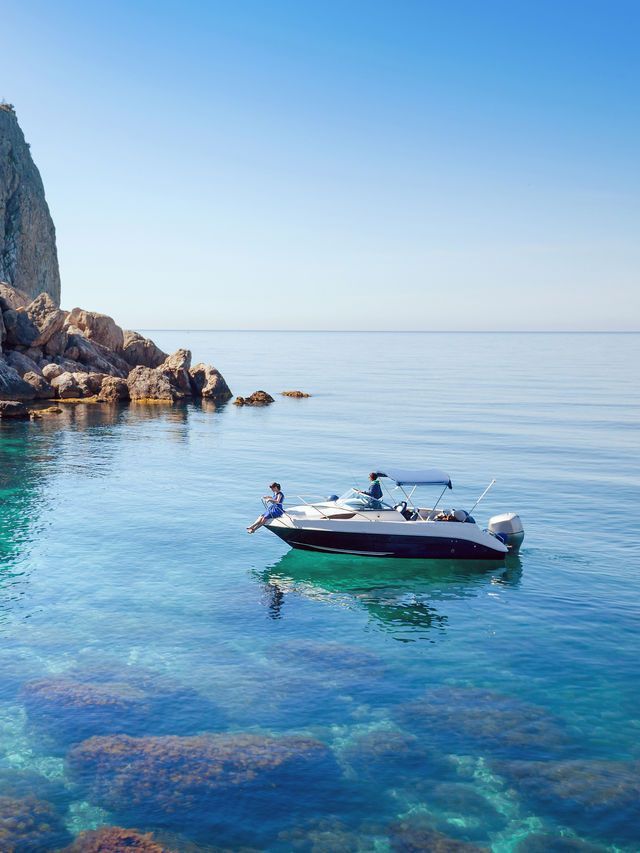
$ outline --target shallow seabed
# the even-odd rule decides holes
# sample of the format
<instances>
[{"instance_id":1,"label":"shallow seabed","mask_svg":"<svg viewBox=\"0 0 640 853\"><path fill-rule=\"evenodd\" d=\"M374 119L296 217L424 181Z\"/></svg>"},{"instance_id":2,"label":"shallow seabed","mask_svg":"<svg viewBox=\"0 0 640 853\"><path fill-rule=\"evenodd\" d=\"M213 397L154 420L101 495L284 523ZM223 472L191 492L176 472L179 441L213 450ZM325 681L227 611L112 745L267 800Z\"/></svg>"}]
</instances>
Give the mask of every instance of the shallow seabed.
<instances>
[{"instance_id":1,"label":"shallow seabed","mask_svg":"<svg viewBox=\"0 0 640 853\"><path fill-rule=\"evenodd\" d=\"M165 350L190 345L195 359L213 362L238 394L301 388L315 396L302 400L280 398L269 408L69 405L58 419L0 425L0 818L19 813L16 850L60 849L82 830L112 824L154 831L170 850L431 850L446 837L471 845L441 849L511 851L640 850L640 619L638 381L640 337L631 335L157 332L152 335ZM498 481L474 515L484 525L490 515L515 509L527 529L523 551L503 565L361 559L292 552L270 533L245 534L271 479L280 480L288 500L340 492L386 462L442 466L454 479L453 506L469 508L492 476ZM35 797L50 806L49 820L35 820Z\"/></svg>"}]
</instances>

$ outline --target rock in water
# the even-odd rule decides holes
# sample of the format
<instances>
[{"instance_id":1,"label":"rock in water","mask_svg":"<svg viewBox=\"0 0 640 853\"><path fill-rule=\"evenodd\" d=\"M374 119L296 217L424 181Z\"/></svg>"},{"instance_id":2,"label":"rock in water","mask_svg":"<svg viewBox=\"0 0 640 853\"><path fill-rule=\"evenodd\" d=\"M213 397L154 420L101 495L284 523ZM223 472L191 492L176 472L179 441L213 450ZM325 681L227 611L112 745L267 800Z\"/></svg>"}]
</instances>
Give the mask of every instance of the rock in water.
<instances>
[{"instance_id":1,"label":"rock in water","mask_svg":"<svg viewBox=\"0 0 640 853\"><path fill-rule=\"evenodd\" d=\"M221 401L227 401L232 395L232 394L222 374L215 368L202 362L190 368L189 372L192 386L196 395L205 398Z\"/></svg>"},{"instance_id":2,"label":"rock in water","mask_svg":"<svg viewBox=\"0 0 640 853\"><path fill-rule=\"evenodd\" d=\"M257 390L247 397L238 396L234 401L234 405L241 406L264 406L269 405L274 402L274 398L269 394L263 390Z\"/></svg>"},{"instance_id":3,"label":"rock in water","mask_svg":"<svg viewBox=\"0 0 640 853\"><path fill-rule=\"evenodd\" d=\"M32 299L45 291L57 306L60 301L60 279L56 246L55 229L46 200L42 181L13 109L8 105L0 105L0 279L23 291Z\"/></svg>"},{"instance_id":4,"label":"rock in water","mask_svg":"<svg viewBox=\"0 0 640 853\"><path fill-rule=\"evenodd\" d=\"M129 394L132 401L161 400L174 403L180 396L168 377L159 370L139 366L132 369L127 379Z\"/></svg>"}]
</instances>

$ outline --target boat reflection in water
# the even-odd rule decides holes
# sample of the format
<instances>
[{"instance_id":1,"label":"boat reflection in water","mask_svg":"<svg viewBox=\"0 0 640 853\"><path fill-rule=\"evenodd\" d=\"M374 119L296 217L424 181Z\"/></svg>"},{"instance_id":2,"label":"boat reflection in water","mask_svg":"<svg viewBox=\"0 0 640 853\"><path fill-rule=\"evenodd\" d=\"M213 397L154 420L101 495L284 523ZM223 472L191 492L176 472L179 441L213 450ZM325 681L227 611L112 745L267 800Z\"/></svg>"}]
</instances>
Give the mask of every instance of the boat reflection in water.
<instances>
[{"instance_id":1,"label":"boat reflection in water","mask_svg":"<svg viewBox=\"0 0 640 853\"><path fill-rule=\"evenodd\" d=\"M330 555L294 550L288 552L274 564L256 575L265 588L265 602L273 619L282 618L286 612L286 597L291 594L336 605L367 610L376 626L393 633L398 640L413 641L425 633L447 628L449 617L438 610L438 603L478 596L491 585L519 586L523 564L518 556L510 556L497 562L481 561L417 560Z\"/></svg>"}]
</instances>

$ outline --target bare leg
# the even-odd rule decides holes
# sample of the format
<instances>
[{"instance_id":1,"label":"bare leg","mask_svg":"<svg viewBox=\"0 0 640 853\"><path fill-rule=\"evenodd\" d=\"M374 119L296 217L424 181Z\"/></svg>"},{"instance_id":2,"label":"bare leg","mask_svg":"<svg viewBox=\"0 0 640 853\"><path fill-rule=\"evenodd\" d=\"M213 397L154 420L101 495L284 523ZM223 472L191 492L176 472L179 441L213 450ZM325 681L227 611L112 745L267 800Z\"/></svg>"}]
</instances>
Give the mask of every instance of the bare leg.
<instances>
[{"instance_id":1,"label":"bare leg","mask_svg":"<svg viewBox=\"0 0 640 853\"><path fill-rule=\"evenodd\" d=\"M261 514L253 524L246 528L249 533L254 533L259 527L263 526L266 522L266 521Z\"/></svg>"}]
</instances>

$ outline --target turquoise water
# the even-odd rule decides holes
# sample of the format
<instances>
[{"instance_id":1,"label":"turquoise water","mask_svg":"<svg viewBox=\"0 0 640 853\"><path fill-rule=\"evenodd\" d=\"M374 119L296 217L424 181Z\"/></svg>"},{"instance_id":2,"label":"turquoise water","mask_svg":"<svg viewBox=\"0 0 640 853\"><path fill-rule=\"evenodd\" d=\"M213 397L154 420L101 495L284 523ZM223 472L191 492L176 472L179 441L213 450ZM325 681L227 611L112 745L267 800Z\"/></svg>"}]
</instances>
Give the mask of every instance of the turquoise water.
<instances>
[{"instance_id":1,"label":"turquoise water","mask_svg":"<svg viewBox=\"0 0 640 853\"><path fill-rule=\"evenodd\" d=\"M41 837L37 826L17 850L57 850L82 830L113 824L154 831L172 850L433 850L439 835L490 850L640 850L640 639L638 373L640 338L635 335L157 332L152 335L165 350L189 345L196 359L215 363L237 394L300 388L314 395L304 400L279 398L267 408L68 405L58 418L0 426L0 797L34 795L54 806L55 820ZM474 514L482 525L496 512L519 511L527 530L523 550L503 566L362 559L293 552L267 531L245 534L269 482L279 479L290 502L298 495L326 495L366 481L366 472L389 460L402 464L438 465L453 477L453 505L470 507L492 477L498 482Z\"/></svg>"}]
</instances>

